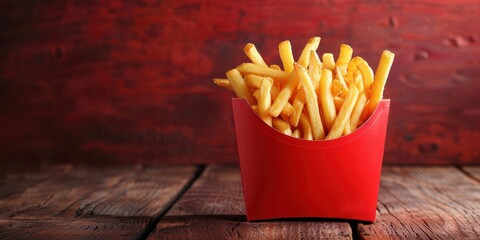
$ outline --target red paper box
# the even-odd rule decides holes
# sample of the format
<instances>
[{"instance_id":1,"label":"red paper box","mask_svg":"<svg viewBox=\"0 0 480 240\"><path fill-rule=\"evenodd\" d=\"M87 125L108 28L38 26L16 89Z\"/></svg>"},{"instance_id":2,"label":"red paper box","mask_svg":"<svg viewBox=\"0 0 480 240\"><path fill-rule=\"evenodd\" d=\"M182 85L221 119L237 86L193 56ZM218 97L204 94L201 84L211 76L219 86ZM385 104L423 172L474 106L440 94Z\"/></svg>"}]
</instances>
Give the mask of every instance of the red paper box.
<instances>
[{"instance_id":1,"label":"red paper box","mask_svg":"<svg viewBox=\"0 0 480 240\"><path fill-rule=\"evenodd\" d=\"M280 133L263 122L251 109L245 99L232 99L245 205L248 221L257 220L283 218L297 218L304 217L348 219L374 222L376 215L376 208L390 102L389 100L382 100L372 116L359 128L351 134L334 140L310 141L294 138Z\"/></svg>"}]
</instances>

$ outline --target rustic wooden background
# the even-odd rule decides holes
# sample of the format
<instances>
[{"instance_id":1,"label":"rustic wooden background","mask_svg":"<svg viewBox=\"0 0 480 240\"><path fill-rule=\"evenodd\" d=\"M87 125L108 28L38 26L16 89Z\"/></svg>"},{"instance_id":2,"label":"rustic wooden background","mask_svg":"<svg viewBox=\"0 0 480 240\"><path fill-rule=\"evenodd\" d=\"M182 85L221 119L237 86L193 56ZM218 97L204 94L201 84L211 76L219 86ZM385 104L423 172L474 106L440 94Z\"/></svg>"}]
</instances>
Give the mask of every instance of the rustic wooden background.
<instances>
[{"instance_id":1,"label":"rustic wooden background","mask_svg":"<svg viewBox=\"0 0 480 240\"><path fill-rule=\"evenodd\" d=\"M350 44L354 49L354 54L362 56L376 68L382 49L389 49L397 54L385 95L392 99L391 112L384 161L392 163L450 163L459 164L480 163L480 51L479 38L480 2L472 0L384 1L368 1L360 4L355 1L238 1L158 0L131 1L111 0L66 1L4 0L0 5L0 161L191 162L207 163L238 161L229 92L213 87L211 77L223 77L225 71L247 60L242 50L246 42L254 42L268 63L280 63L276 44L285 39L291 40L297 55L309 37L322 36L319 51L337 54L340 43Z\"/></svg>"}]
</instances>

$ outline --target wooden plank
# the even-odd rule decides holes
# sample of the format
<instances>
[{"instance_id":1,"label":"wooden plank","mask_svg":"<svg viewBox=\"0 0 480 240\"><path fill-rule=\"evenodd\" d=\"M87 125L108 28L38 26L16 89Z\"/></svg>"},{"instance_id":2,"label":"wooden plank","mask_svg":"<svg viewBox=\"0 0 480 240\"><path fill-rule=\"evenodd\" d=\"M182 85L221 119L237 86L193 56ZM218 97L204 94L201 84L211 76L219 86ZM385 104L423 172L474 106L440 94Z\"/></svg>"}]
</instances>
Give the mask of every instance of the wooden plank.
<instances>
[{"instance_id":1,"label":"wooden plank","mask_svg":"<svg viewBox=\"0 0 480 240\"><path fill-rule=\"evenodd\" d=\"M204 173L160 221L148 239L266 239L352 239L351 229L348 223L321 221L305 220L299 221L291 220L256 222L246 222L239 167L234 166L209 166Z\"/></svg>"},{"instance_id":2,"label":"wooden plank","mask_svg":"<svg viewBox=\"0 0 480 240\"><path fill-rule=\"evenodd\" d=\"M454 167L383 167L377 214L377 221L373 224L358 224L359 235L361 239L480 239L480 233L480 188L480 184Z\"/></svg>"},{"instance_id":3,"label":"wooden plank","mask_svg":"<svg viewBox=\"0 0 480 240\"><path fill-rule=\"evenodd\" d=\"M463 171L464 171L470 176L480 182L480 166L464 166L466 167L461 167Z\"/></svg>"},{"instance_id":4,"label":"wooden plank","mask_svg":"<svg viewBox=\"0 0 480 240\"><path fill-rule=\"evenodd\" d=\"M94 219L70 218L64 219L58 218L56 219L26 219L20 220L4 219L0 219L0 239L8 240L33 239L41 240L62 239L136 239L140 237L141 231L148 223L148 218L98 218Z\"/></svg>"},{"instance_id":5,"label":"wooden plank","mask_svg":"<svg viewBox=\"0 0 480 240\"><path fill-rule=\"evenodd\" d=\"M76 160L79 156L100 161L141 162L143 158L158 162L235 162L237 154L230 100L232 93L215 87L211 82L211 77L224 77L225 71L249 60L242 50L247 42L254 42L268 64L279 64L278 43L286 39L291 40L294 54L298 56L307 40L315 34L323 37L318 53L331 52L337 55L341 43L351 44L355 54L366 59L375 71L382 49L389 49L397 54L385 91L385 98L392 98L385 154L385 162L458 163L480 162L479 93L480 85L478 17L480 13L480 0L364 1L353 4L351 0L322 1L305 0L299 5L297 1L285 0L257 2L229 0L211 2L196 0L167 1L76 1L70 2L2 0L0 4L2 27L0 34L0 123L4 133L0 135L0 152L3 159L30 159L50 161Z\"/></svg>"},{"instance_id":6,"label":"wooden plank","mask_svg":"<svg viewBox=\"0 0 480 240\"><path fill-rule=\"evenodd\" d=\"M9 166L0 166L0 200L12 195L18 194L31 187L38 184L50 179L61 176L67 173L73 169L73 165L65 165L43 166L34 166L33 168L29 168L34 164L25 165L26 167L19 169L14 169L18 166L10 166L16 163L10 163Z\"/></svg>"},{"instance_id":7,"label":"wooden plank","mask_svg":"<svg viewBox=\"0 0 480 240\"><path fill-rule=\"evenodd\" d=\"M148 167L143 166L129 167L106 167L96 168L79 166L67 174L40 183L16 195L0 199L0 218L37 218L95 216L142 217L153 217L167 207L169 203L192 178L197 170L196 166L170 166Z\"/></svg>"}]
</instances>

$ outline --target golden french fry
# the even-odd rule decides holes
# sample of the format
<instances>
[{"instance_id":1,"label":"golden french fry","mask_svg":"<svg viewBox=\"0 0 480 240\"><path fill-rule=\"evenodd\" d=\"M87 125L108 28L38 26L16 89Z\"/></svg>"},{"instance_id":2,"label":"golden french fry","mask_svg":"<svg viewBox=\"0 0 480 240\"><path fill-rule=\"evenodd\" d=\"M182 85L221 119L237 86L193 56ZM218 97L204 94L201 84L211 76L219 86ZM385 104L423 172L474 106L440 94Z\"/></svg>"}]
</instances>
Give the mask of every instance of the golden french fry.
<instances>
[{"instance_id":1,"label":"golden french fry","mask_svg":"<svg viewBox=\"0 0 480 240\"><path fill-rule=\"evenodd\" d=\"M367 96L365 92L362 92L359 96L356 103L350 118L350 125L349 123L352 132L356 130L359 125L359 121L362 113L363 112L366 105L367 100Z\"/></svg>"},{"instance_id":2,"label":"golden french fry","mask_svg":"<svg viewBox=\"0 0 480 240\"><path fill-rule=\"evenodd\" d=\"M342 98L338 96L334 96L333 98L335 106L336 112L338 113L341 108L341 106L342 106L344 102L344 98Z\"/></svg>"},{"instance_id":3,"label":"golden french fry","mask_svg":"<svg viewBox=\"0 0 480 240\"><path fill-rule=\"evenodd\" d=\"M264 77L270 77L276 81L282 81L287 80L289 76L286 72L261 66L253 63L244 63L238 66L237 67L238 71L243 75L248 74L253 74L258 75Z\"/></svg>"},{"instance_id":4,"label":"golden french fry","mask_svg":"<svg viewBox=\"0 0 480 240\"><path fill-rule=\"evenodd\" d=\"M261 83L264 77L253 74L247 74L244 76L245 80L245 81L248 87L255 88L260 88Z\"/></svg>"},{"instance_id":5,"label":"golden french fry","mask_svg":"<svg viewBox=\"0 0 480 240\"><path fill-rule=\"evenodd\" d=\"M342 133L342 137L343 136L350 134L352 132L351 130L350 123L348 120L347 122L344 129Z\"/></svg>"},{"instance_id":6,"label":"golden french fry","mask_svg":"<svg viewBox=\"0 0 480 240\"><path fill-rule=\"evenodd\" d=\"M289 124L289 116L288 116L284 113L283 112L279 115L279 119L280 118L288 124Z\"/></svg>"},{"instance_id":7,"label":"golden french fry","mask_svg":"<svg viewBox=\"0 0 480 240\"><path fill-rule=\"evenodd\" d=\"M269 111L269 114L274 117L278 117L278 116L286 105L287 105L288 101L297 85L299 81L299 80L295 71L292 71L289 78L288 78L280 92L274 101Z\"/></svg>"},{"instance_id":8,"label":"golden french fry","mask_svg":"<svg viewBox=\"0 0 480 240\"><path fill-rule=\"evenodd\" d=\"M339 80L338 79L334 79L332 82L331 88L332 96L335 96L333 97L340 95L341 91L342 93L343 87Z\"/></svg>"},{"instance_id":9,"label":"golden french fry","mask_svg":"<svg viewBox=\"0 0 480 240\"><path fill-rule=\"evenodd\" d=\"M366 61L364 61L358 65L357 68L359 69L362 76L363 83L364 87L363 88L367 95L368 96L369 96L370 88L373 82L373 72L372 70Z\"/></svg>"},{"instance_id":10,"label":"golden french fry","mask_svg":"<svg viewBox=\"0 0 480 240\"><path fill-rule=\"evenodd\" d=\"M337 66L335 69L335 73L336 79L338 79L341 84L343 89L345 89L348 93L348 89L349 89L343 76L339 67Z\"/></svg>"},{"instance_id":11,"label":"golden french fry","mask_svg":"<svg viewBox=\"0 0 480 240\"><path fill-rule=\"evenodd\" d=\"M370 99L368 107L369 107L369 115L371 115L383 97L383 93L386 82L392 65L394 60L395 54L385 49L382 54L375 74L375 78L372 85Z\"/></svg>"},{"instance_id":12,"label":"golden french fry","mask_svg":"<svg viewBox=\"0 0 480 240\"><path fill-rule=\"evenodd\" d=\"M275 85L273 85L271 91L271 100L273 101L277 98L278 94L280 91L280 89Z\"/></svg>"},{"instance_id":13,"label":"golden french fry","mask_svg":"<svg viewBox=\"0 0 480 240\"><path fill-rule=\"evenodd\" d=\"M257 50L254 44L250 43L249 43L245 46L244 51L245 53L249 58L252 62L252 63L257 64L264 67L268 67L268 66L265 62L260 54Z\"/></svg>"},{"instance_id":14,"label":"golden french fry","mask_svg":"<svg viewBox=\"0 0 480 240\"><path fill-rule=\"evenodd\" d=\"M364 90L363 80L359 70L355 70L354 74L353 75L353 83L357 88L360 91L358 92L363 92Z\"/></svg>"},{"instance_id":15,"label":"golden french fry","mask_svg":"<svg viewBox=\"0 0 480 240\"><path fill-rule=\"evenodd\" d=\"M330 131L325 139L328 140L337 138L341 136L347 123L350 119L351 114L353 110L359 94L357 89L356 87L352 85L346 98L340 110L338 115L335 120Z\"/></svg>"},{"instance_id":16,"label":"golden french fry","mask_svg":"<svg viewBox=\"0 0 480 240\"><path fill-rule=\"evenodd\" d=\"M352 82L353 80L353 75L356 70L357 70L357 66L354 59L351 59L348 64L347 71L347 73L344 78L347 80L345 81Z\"/></svg>"},{"instance_id":17,"label":"golden french fry","mask_svg":"<svg viewBox=\"0 0 480 240\"><path fill-rule=\"evenodd\" d=\"M320 95L320 88L321 87L317 88L315 92L316 92L317 98L320 114L320 116L323 128L325 132L326 135L328 132L327 130L325 118L323 112L322 101ZM323 72L323 69L322 70Z\"/></svg>"},{"instance_id":18,"label":"golden french fry","mask_svg":"<svg viewBox=\"0 0 480 240\"><path fill-rule=\"evenodd\" d=\"M272 96L272 102L275 101L276 97L277 98L279 91L280 93L280 88L279 88L275 85L272 86L272 91L271 89L270 93Z\"/></svg>"},{"instance_id":19,"label":"golden french fry","mask_svg":"<svg viewBox=\"0 0 480 240\"><path fill-rule=\"evenodd\" d=\"M253 111L257 114L258 114L258 106L256 105L252 105L251 107Z\"/></svg>"},{"instance_id":20,"label":"golden french fry","mask_svg":"<svg viewBox=\"0 0 480 240\"><path fill-rule=\"evenodd\" d=\"M310 50L310 55L309 66L308 70L310 77L311 78L315 89L317 89L319 85L319 82L321 77L322 69L323 67L319 57L316 52L312 50L311 52Z\"/></svg>"},{"instance_id":21,"label":"golden french fry","mask_svg":"<svg viewBox=\"0 0 480 240\"><path fill-rule=\"evenodd\" d=\"M316 51L319 45L321 38L319 37L314 37L310 39L309 39L300 56L297 63L306 68L309 66L310 55L310 51Z\"/></svg>"},{"instance_id":22,"label":"golden french fry","mask_svg":"<svg viewBox=\"0 0 480 240\"><path fill-rule=\"evenodd\" d=\"M284 41L279 44L279 54L286 73L289 74L292 72L294 67L293 68L294 59L291 46L290 41L286 40L288 41Z\"/></svg>"},{"instance_id":23,"label":"golden french fry","mask_svg":"<svg viewBox=\"0 0 480 240\"><path fill-rule=\"evenodd\" d=\"M367 96L367 101L366 105L363 110L360 116L360 117L358 125L359 127L362 123L366 122L369 117L370 117L369 113L368 102L369 104L368 94Z\"/></svg>"},{"instance_id":24,"label":"golden french fry","mask_svg":"<svg viewBox=\"0 0 480 240\"><path fill-rule=\"evenodd\" d=\"M347 74L347 68L348 64L352 57L353 51L353 50L349 45L345 44L341 44L340 48L340 52L336 63L337 69L338 67L340 71L342 76Z\"/></svg>"},{"instance_id":25,"label":"golden french fry","mask_svg":"<svg viewBox=\"0 0 480 240\"><path fill-rule=\"evenodd\" d=\"M315 140L319 140L324 138L325 134L321 120L320 115L317 98L313 84L307 72L306 68L300 65L301 64L294 63L295 72L297 73L298 77L302 83L305 94L306 103L305 103L307 111L309 115L313 136Z\"/></svg>"},{"instance_id":26,"label":"golden french fry","mask_svg":"<svg viewBox=\"0 0 480 240\"><path fill-rule=\"evenodd\" d=\"M288 101L283 109L282 108L281 114L282 114L287 117L291 116L295 111L295 109ZM287 119L286 121L288 121Z\"/></svg>"},{"instance_id":27,"label":"golden french fry","mask_svg":"<svg viewBox=\"0 0 480 240\"><path fill-rule=\"evenodd\" d=\"M286 135L291 136L292 134L292 132L289 124L285 121L280 118L273 118L272 120L272 124L274 128L278 130L280 132Z\"/></svg>"},{"instance_id":28,"label":"golden french fry","mask_svg":"<svg viewBox=\"0 0 480 240\"><path fill-rule=\"evenodd\" d=\"M303 139L308 140L313 140L313 136L310 124L310 120L308 116L304 113L302 112L300 119L299 124L302 130L301 130L303 134Z\"/></svg>"},{"instance_id":29,"label":"golden french fry","mask_svg":"<svg viewBox=\"0 0 480 240\"><path fill-rule=\"evenodd\" d=\"M303 89L303 87L301 90L297 91L297 93L293 102L292 106L293 106L295 110L293 114L290 117L290 124L295 127L297 127L303 108L305 104L306 99L305 98L305 93Z\"/></svg>"},{"instance_id":30,"label":"golden french fry","mask_svg":"<svg viewBox=\"0 0 480 240\"><path fill-rule=\"evenodd\" d=\"M289 100L289 101L293 101L295 96L299 89L300 90L302 87L302 83L300 80L297 85L296 91L294 92Z\"/></svg>"},{"instance_id":31,"label":"golden french fry","mask_svg":"<svg viewBox=\"0 0 480 240\"><path fill-rule=\"evenodd\" d=\"M327 69L323 69L319 87L319 99L320 97L323 112L323 116L325 120L325 124L328 132L330 130L337 114L336 113L335 105L333 100L333 96L331 91L332 81L332 73L331 71Z\"/></svg>"},{"instance_id":32,"label":"golden french fry","mask_svg":"<svg viewBox=\"0 0 480 240\"><path fill-rule=\"evenodd\" d=\"M230 83L228 79L226 79L214 78L213 81L214 85L215 83L216 85L226 89L234 91L234 90Z\"/></svg>"},{"instance_id":33,"label":"golden french fry","mask_svg":"<svg viewBox=\"0 0 480 240\"><path fill-rule=\"evenodd\" d=\"M340 92L340 95L339 96L344 99L345 99L348 94L348 90L344 89Z\"/></svg>"},{"instance_id":34,"label":"golden french fry","mask_svg":"<svg viewBox=\"0 0 480 240\"><path fill-rule=\"evenodd\" d=\"M299 88L298 89L298 85L302 84L300 83L302 82L298 81L297 87L294 89L288 101L290 102L294 102L293 101L296 95Z\"/></svg>"},{"instance_id":35,"label":"golden french fry","mask_svg":"<svg viewBox=\"0 0 480 240\"><path fill-rule=\"evenodd\" d=\"M257 98L258 104L258 114L261 119L266 123L271 126L272 126L272 118L267 112L271 105L271 91L273 84L273 79L267 77L262 80L262 82L261 86L259 90L259 97Z\"/></svg>"},{"instance_id":36,"label":"golden french fry","mask_svg":"<svg viewBox=\"0 0 480 240\"><path fill-rule=\"evenodd\" d=\"M249 91L244 79L243 78L240 73L237 69L232 69L226 73L226 75L232 86L237 96L241 98L245 98L251 106L255 104L255 100L254 98Z\"/></svg>"},{"instance_id":37,"label":"golden french fry","mask_svg":"<svg viewBox=\"0 0 480 240\"><path fill-rule=\"evenodd\" d=\"M335 68L335 64L334 57L332 53L325 53L322 55L323 67L330 70L334 70Z\"/></svg>"},{"instance_id":38,"label":"golden french fry","mask_svg":"<svg viewBox=\"0 0 480 240\"><path fill-rule=\"evenodd\" d=\"M259 89L256 89L256 90L252 92L252 96L257 100L258 103L259 93Z\"/></svg>"},{"instance_id":39,"label":"golden french fry","mask_svg":"<svg viewBox=\"0 0 480 240\"><path fill-rule=\"evenodd\" d=\"M275 64L273 64L269 66L269 68L277 70L281 70L280 71L282 70L279 65Z\"/></svg>"},{"instance_id":40,"label":"golden french fry","mask_svg":"<svg viewBox=\"0 0 480 240\"><path fill-rule=\"evenodd\" d=\"M301 133L299 129L296 129L294 132L293 130L292 137L298 138L301 138Z\"/></svg>"},{"instance_id":41,"label":"golden french fry","mask_svg":"<svg viewBox=\"0 0 480 240\"><path fill-rule=\"evenodd\" d=\"M353 79L353 73L358 69L357 66L361 63L366 61L362 58L358 56L357 56L353 58L352 58L348 64L347 70L347 74L345 77L346 80L351 82Z\"/></svg>"},{"instance_id":42,"label":"golden french fry","mask_svg":"<svg viewBox=\"0 0 480 240\"><path fill-rule=\"evenodd\" d=\"M354 62L356 67L360 64L367 61L364 60L364 59L358 56L357 56L352 59Z\"/></svg>"}]
</instances>

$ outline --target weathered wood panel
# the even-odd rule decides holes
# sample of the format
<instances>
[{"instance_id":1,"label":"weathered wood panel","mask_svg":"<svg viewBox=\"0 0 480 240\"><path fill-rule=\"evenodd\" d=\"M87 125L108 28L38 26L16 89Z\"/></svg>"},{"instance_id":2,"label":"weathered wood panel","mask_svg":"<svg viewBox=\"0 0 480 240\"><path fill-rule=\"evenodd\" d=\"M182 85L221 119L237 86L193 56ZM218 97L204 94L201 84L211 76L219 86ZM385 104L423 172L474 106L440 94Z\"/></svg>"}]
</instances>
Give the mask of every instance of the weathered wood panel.
<instances>
[{"instance_id":1,"label":"weathered wood panel","mask_svg":"<svg viewBox=\"0 0 480 240\"><path fill-rule=\"evenodd\" d=\"M466 167L462 167L462 170L466 172L466 174L467 174L473 178L480 182L480 167L476 166L470 166Z\"/></svg>"},{"instance_id":2,"label":"weathered wood panel","mask_svg":"<svg viewBox=\"0 0 480 240\"><path fill-rule=\"evenodd\" d=\"M289 38L294 46L294 53L298 55L307 39L314 35L323 37L320 50L338 53L339 44L348 43L375 68L382 49L389 49L397 54L385 96L392 99L391 114L386 147L386 162L457 163L480 162L480 152L476 144L480 141L479 77L480 51L478 31L479 2L471 0L447 1L372 1L362 2L344 1L200 1L196 0L178 1L61 1L7 0L0 3L0 124L4 130L0 137L0 160L11 159L71 161L86 159L93 161L218 162L229 162L237 160L229 93L212 86L210 78L223 76L225 71L246 60L242 50L245 43L254 41L268 63L280 63L277 52L277 43Z\"/></svg>"},{"instance_id":3,"label":"weathered wood panel","mask_svg":"<svg viewBox=\"0 0 480 240\"><path fill-rule=\"evenodd\" d=\"M51 179L64 175L69 172L73 169L73 165L54 165L56 166L42 167L36 167L32 170L33 169L26 169L14 171L9 172L5 166L0 166L0 200L16 194L19 194L23 192L27 189L35 186ZM27 168L29 166L24 166Z\"/></svg>"},{"instance_id":4,"label":"weathered wood panel","mask_svg":"<svg viewBox=\"0 0 480 240\"><path fill-rule=\"evenodd\" d=\"M280 221L246 222L239 167L230 166L210 166L194 184L170 210L161 220L148 239L352 239L351 229L348 223L343 222L314 221L306 219L299 221L292 221L284 220Z\"/></svg>"},{"instance_id":5,"label":"weathered wood panel","mask_svg":"<svg viewBox=\"0 0 480 240\"><path fill-rule=\"evenodd\" d=\"M0 187L0 239L131 239L144 237L146 233L177 199L195 178L200 168L193 166L172 166L164 165L150 166L146 165L97 167L64 165L45 167L25 173L8 173L1 176Z\"/></svg>"},{"instance_id":6,"label":"weathered wood panel","mask_svg":"<svg viewBox=\"0 0 480 240\"><path fill-rule=\"evenodd\" d=\"M74 219L68 218L66 219L48 219L36 220L32 219L16 220L8 220L0 219L0 239L7 240L15 240L32 239L43 240L66 239L136 239L140 237L141 229L147 226L148 218L139 218L135 219L129 218L122 219L122 218L78 219Z\"/></svg>"},{"instance_id":7,"label":"weathered wood panel","mask_svg":"<svg viewBox=\"0 0 480 240\"><path fill-rule=\"evenodd\" d=\"M379 197L377 219L374 224L358 224L359 237L362 239L480 239L480 233L480 187L480 183L472 179L454 167L387 167L383 169Z\"/></svg>"},{"instance_id":8,"label":"weathered wood panel","mask_svg":"<svg viewBox=\"0 0 480 240\"><path fill-rule=\"evenodd\" d=\"M197 167L189 166L168 166L148 168L149 167L136 166L138 167L102 168L78 167L67 174L41 182L26 190L21 193L0 199L0 218L32 218L108 216L127 217L154 217L165 208L168 207L169 203L194 176Z\"/></svg>"}]
</instances>

